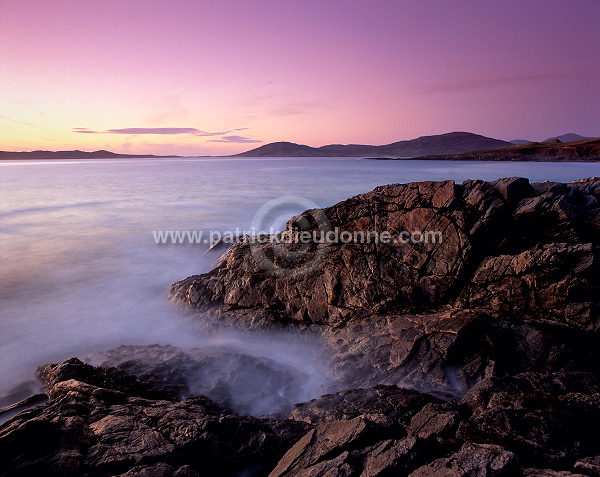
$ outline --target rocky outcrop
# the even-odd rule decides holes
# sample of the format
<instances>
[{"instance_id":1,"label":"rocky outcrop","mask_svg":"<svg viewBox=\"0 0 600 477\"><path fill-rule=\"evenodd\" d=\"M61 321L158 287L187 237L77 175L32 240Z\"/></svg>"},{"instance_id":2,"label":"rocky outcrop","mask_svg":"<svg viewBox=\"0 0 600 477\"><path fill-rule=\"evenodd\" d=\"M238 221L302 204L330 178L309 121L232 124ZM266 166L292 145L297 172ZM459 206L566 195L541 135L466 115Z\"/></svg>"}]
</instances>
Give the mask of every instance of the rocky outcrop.
<instances>
[{"instance_id":1,"label":"rocky outcrop","mask_svg":"<svg viewBox=\"0 0 600 477\"><path fill-rule=\"evenodd\" d=\"M600 291L598 280L598 245L600 241L600 181L592 179L568 184L547 183L531 184L525 179L511 178L493 182L467 181L460 185L451 181L416 183L384 186L322 210L307 212L288 221L286 235L300 229L320 238L333 231L350 234L389 233L399 243L312 243L298 251L298 244L264 244L244 242L233 246L215 269L203 275L190 277L172 285L170 299L181 307L207 313L244 326L282 322L286 323L339 325L353 319L385 313L427 312L436 307L481 308L563 323L568 321L584 329L597 328L598 302L593 299ZM404 231L431 232L429 243L400 243Z\"/></svg>"},{"instance_id":2,"label":"rocky outcrop","mask_svg":"<svg viewBox=\"0 0 600 477\"><path fill-rule=\"evenodd\" d=\"M170 392L144 386L133 376L112 368L93 368L74 358L66 362L41 368L40 375L51 400L21 413L0 428L0 445L3 457L0 461L0 475L89 476L204 476L237 475L251 468L260 474L273 467L281 455L304 434L309 426L304 422L265 420L240 416L204 397L165 400L156 397Z\"/></svg>"},{"instance_id":3,"label":"rocky outcrop","mask_svg":"<svg viewBox=\"0 0 600 477\"><path fill-rule=\"evenodd\" d=\"M418 475L564 475L580 472L593 476L598 451L587 427L578 424L588 412L595 430L598 410L596 382L598 367L600 205L600 180L593 178L566 184L547 182L530 184L526 179L512 178L495 181L431 182L384 186L320 211L309 211L289 221L284 235L296 230L322 233L334 229L341 233L391 232L396 238L403 231L438 232L444 237L442 243L311 243L299 252L297 244L266 244L244 243L233 246L213 271L174 284L169 296L180 308L215 320L251 328L287 324L319 330L335 353L331 362L340 388L394 383L462 401L457 406L430 402L412 418L416 421L381 446L378 473L400 468ZM274 475L322 475L334 468L369 473L364 466L375 459L368 444L343 441L335 453L317 448L341 428L328 425L336 419L358 425L361 417L332 395L295 408L291 416L317 425L312 435L287 454L278 466ZM418 455L423 450L411 438L437 444L436 450L427 447L428 462ZM487 388L494 390L482 406L472 406Z\"/></svg>"},{"instance_id":4,"label":"rocky outcrop","mask_svg":"<svg viewBox=\"0 0 600 477\"><path fill-rule=\"evenodd\" d=\"M595 434L599 424L598 389L600 382L597 375L577 373L542 374L526 373L511 378L483 380L466 395L461 402L429 403L408 420L401 412L398 419L383 415L356 416L348 419L321 423L295 444L280 461L270 476L323 475L353 475L478 476L570 475L569 470L594 475L597 456L600 450Z\"/></svg>"},{"instance_id":5,"label":"rocky outcrop","mask_svg":"<svg viewBox=\"0 0 600 477\"><path fill-rule=\"evenodd\" d=\"M546 182L532 184L520 177L494 181L430 182L383 186L323 210L308 211L288 221L286 232L274 238L287 237L297 229L321 237L328 233L365 235L372 231L398 238L404 231L440 233L442 243L372 243L255 243L248 241L233 245L214 270L173 284L169 297L180 308L203 317L248 328L287 326L317 329L334 351L333 364L340 389L395 383L459 397L480 379L530 371L547 372L599 369L597 356L599 317L600 180L588 179L566 184Z\"/></svg>"}]
</instances>

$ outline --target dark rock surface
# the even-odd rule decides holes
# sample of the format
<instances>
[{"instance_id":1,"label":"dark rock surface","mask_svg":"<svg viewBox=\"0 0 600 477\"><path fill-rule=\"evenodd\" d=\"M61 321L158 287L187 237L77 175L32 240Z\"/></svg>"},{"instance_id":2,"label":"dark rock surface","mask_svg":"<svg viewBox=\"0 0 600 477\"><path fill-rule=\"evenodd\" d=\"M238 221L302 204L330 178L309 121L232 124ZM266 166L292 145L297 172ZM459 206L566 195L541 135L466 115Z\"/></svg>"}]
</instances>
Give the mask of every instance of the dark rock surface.
<instances>
[{"instance_id":1,"label":"dark rock surface","mask_svg":"<svg viewBox=\"0 0 600 477\"><path fill-rule=\"evenodd\" d=\"M325 395L307 402L297 404L290 413L290 419L306 422L313 425L334 421L351 419L365 415L376 416L378 420L393 423L407 424L415 412L427 404L439 401L435 397L412 390L399 388L395 386L380 385L367 389L353 389Z\"/></svg>"},{"instance_id":2,"label":"dark rock surface","mask_svg":"<svg viewBox=\"0 0 600 477\"><path fill-rule=\"evenodd\" d=\"M0 427L0 446L4 457L0 462L0 475L95 476L201 476L254 475L375 476L382 475L447 476L597 475L600 450L596 430L600 424L600 376L585 372L525 373L503 378L486 378L471 389L461 401L443 402L432 396L388 385L339 392L295 406L288 419L256 418L238 415L202 396L168 400L138 396L140 389L146 395L165 392L142 385L134 377L114 369L89 367L74 358L61 364L43 367L40 373L51 400L22 412Z\"/></svg>"},{"instance_id":3,"label":"dark rock surface","mask_svg":"<svg viewBox=\"0 0 600 477\"><path fill-rule=\"evenodd\" d=\"M324 329L323 334L331 347L336 350L332 359L332 368L337 378L337 387L343 388L381 384L399 384L429 392L436 392L458 397L477 382L486 377L512 375L528 371L547 372L584 370L594 372L600 368L598 335L577 328L551 322L519 318L480 311L452 309L428 314L409 314L372 317L358 322L353 321L346 326Z\"/></svg>"},{"instance_id":4,"label":"dark rock surface","mask_svg":"<svg viewBox=\"0 0 600 477\"><path fill-rule=\"evenodd\" d=\"M438 459L431 463L418 469L410 474L410 477L491 477L509 476L518 475L519 471L516 455L499 446L494 445L466 443L458 452L448 457Z\"/></svg>"},{"instance_id":5,"label":"dark rock surface","mask_svg":"<svg viewBox=\"0 0 600 477\"><path fill-rule=\"evenodd\" d=\"M145 387L132 376L111 368L94 368L72 358L67 362L42 368L40 374L51 400L21 413L0 428L0 443L3 457L0 461L0 475L62 476L155 475L173 476L194 475L214 476L231 475L250 469L264 474L292 444L306 432L308 425L304 422L261 420L237 415L204 397L193 397L183 400L167 400L140 396L158 396L162 391Z\"/></svg>"}]
</instances>

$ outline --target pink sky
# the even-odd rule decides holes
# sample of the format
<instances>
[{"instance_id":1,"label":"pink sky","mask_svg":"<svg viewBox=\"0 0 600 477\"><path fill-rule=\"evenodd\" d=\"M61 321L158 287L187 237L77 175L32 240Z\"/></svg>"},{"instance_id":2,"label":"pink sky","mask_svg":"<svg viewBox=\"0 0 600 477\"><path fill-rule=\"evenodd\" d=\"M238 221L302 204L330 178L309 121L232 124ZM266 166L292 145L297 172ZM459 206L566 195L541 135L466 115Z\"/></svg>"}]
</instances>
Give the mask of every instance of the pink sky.
<instances>
[{"instance_id":1,"label":"pink sky","mask_svg":"<svg viewBox=\"0 0 600 477\"><path fill-rule=\"evenodd\" d=\"M0 0L0 150L73 149L162 154L229 154L244 151L264 143L283 140L318 146L330 143L383 144L424 135L467 130L500 139L541 139L569 132L590 136L600 136L600 0L381 0L377 1L327 0L294 2L287 0Z\"/></svg>"}]
</instances>

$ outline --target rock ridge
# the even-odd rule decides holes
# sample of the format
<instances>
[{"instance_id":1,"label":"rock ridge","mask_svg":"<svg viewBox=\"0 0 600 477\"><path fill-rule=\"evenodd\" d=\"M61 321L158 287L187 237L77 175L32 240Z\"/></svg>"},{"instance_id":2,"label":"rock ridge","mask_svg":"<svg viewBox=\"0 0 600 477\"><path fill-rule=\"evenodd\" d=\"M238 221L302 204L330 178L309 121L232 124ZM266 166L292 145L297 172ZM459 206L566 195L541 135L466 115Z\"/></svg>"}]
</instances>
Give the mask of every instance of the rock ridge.
<instances>
[{"instance_id":1,"label":"rock ridge","mask_svg":"<svg viewBox=\"0 0 600 477\"><path fill-rule=\"evenodd\" d=\"M287 263L292 245L244 243L234 244L214 270L204 274L190 277L174 284L169 293L170 300L181 308L204 313L245 326L282 322L303 325L340 325L349 321L385 313L420 313L446 307L459 308L481 308L492 312L517 314L535 319L573 324L590 331L598 327L598 302L589 298L598 296L598 245L600 241L600 181L592 178L566 184L546 182L533 184L522 178L506 178L491 182L472 180L457 184L451 181L386 185L319 211L308 211L287 222L286 233L298 229L314 233L323 231L322 224L315 223L315 215L326 216L327 228L350 233L389 232L395 236L404 231L430 231L442 234L442 243L365 243L313 244L303 254L302 261L311 263L311 267ZM257 256L267 257L276 269L290 269L284 277L265 269ZM306 272L295 273L294 266Z\"/></svg>"}]
</instances>

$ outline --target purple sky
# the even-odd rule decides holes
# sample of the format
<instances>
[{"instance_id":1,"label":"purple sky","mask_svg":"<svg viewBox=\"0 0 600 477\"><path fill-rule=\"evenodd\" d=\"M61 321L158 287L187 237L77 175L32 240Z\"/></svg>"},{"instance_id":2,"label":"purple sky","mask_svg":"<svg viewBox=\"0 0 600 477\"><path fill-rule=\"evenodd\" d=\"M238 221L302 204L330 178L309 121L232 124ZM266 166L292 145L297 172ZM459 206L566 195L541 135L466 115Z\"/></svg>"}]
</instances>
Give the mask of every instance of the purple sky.
<instances>
[{"instance_id":1,"label":"purple sky","mask_svg":"<svg viewBox=\"0 0 600 477\"><path fill-rule=\"evenodd\" d=\"M503 139L541 139L569 132L590 136L600 136L600 0L484 0L376 1L332 0L278 1L199 0L0 0L0 150L65 149L108 149L118 152L168 154L231 154L269 142L285 140L317 146L332 143L359 143L378 144L453 131L469 131Z\"/></svg>"}]
</instances>

